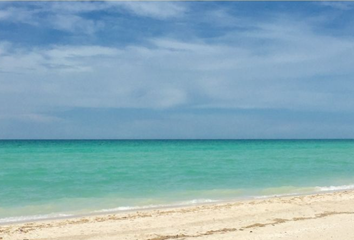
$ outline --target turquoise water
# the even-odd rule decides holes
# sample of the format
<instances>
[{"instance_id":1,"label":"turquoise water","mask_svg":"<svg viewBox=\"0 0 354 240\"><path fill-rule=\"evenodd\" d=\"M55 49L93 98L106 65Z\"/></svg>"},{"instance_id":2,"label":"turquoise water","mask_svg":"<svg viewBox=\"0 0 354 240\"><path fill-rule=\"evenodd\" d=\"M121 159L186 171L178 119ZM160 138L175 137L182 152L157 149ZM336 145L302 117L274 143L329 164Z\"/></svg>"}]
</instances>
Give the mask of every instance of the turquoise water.
<instances>
[{"instance_id":1,"label":"turquoise water","mask_svg":"<svg viewBox=\"0 0 354 240\"><path fill-rule=\"evenodd\" d=\"M354 183L354 141L350 140L161 140L117 140L73 141L0 141L0 222L5 222L50 217L146 207L184 204L232 199L246 197L305 193L320 191L351 188Z\"/></svg>"}]
</instances>

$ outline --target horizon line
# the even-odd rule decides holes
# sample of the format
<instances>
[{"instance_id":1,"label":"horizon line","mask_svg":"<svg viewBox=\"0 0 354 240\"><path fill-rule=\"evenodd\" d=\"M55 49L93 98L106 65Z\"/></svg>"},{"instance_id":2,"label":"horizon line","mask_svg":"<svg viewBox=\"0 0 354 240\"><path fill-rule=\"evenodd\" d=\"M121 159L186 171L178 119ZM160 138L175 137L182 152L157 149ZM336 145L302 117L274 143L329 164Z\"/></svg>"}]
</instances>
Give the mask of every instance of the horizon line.
<instances>
[{"instance_id":1,"label":"horizon line","mask_svg":"<svg viewBox=\"0 0 354 240\"><path fill-rule=\"evenodd\" d=\"M136 139L130 138L132 139L126 138L128 139L120 138L68 138L58 139L52 138L44 139L17 139L13 138L15 139L0 139L0 141L174 141L178 140L185 141L208 141L212 140L231 141L262 141L267 140L271 141L298 140L349 140L354 140L354 138L156 138Z\"/></svg>"}]
</instances>

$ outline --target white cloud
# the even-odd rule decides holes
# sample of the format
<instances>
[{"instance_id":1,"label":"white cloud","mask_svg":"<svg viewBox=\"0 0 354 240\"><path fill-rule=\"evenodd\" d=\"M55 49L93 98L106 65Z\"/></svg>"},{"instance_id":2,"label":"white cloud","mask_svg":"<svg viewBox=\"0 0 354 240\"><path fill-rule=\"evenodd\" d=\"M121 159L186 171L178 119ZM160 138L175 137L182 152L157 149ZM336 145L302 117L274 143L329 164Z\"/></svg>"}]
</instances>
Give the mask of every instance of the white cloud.
<instances>
[{"instance_id":1,"label":"white cloud","mask_svg":"<svg viewBox=\"0 0 354 240\"><path fill-rule=\"evenodd\" d=\"M16 72L20 74L31 73L35 72L40 73L57 72L78 72L93 71L94 66L88 64L91 58L99 57L102 58L116 56L119 52L117 49L98 46L57 46L47 49L43 49L35 48L30 50L23 48L15 48L9 44L4 43L0 45L0 69L6 72Z\"/></svg>"},{"instance_id":2,"label":"white cloud","mask_svg":"<svg viewBox=\"0 0 354 240\"><path fill-rule=\"evenodd\" d=\"M142 16L160 19L174 18L183 16L187 10L186 4L184 2L183 4L175 2L126 2L104 1L102 2L75 2L68 4L65 2L54 2L47 5L43 11L48 11L63 14L75 14L91 12L100 11L104 10L118 13L123 10L132 13L132 14ZM43 7L43 4L37 4L37 6Z\"/></svg>"},{"instance_id":3,"label":"white cloud","mask_svg":"<svg viewBox=\"0 0 354 240\"><path fill-rule=\"evenodd\" d=\"M79 47L71 46L54 46L54 47L44 52L46 55L51 57L52 58L78 58L87 57L108 56L114 56L122 52L115 48L106 47L98 46L77 46Z\"/></svg>"},{"instance_id":4,"label":"white cloud","mask_svg":"<svg viewBox=\"0 0 354 240\"><path fill-rule=\"evenodd\" d=\"M180 17L187 11L186 5L178 3L158 2L109 2L85 2L76 3L74 2L69 4L66 2L51 2L29 3L21 7L9 5L0 10L0 21L6 21L33 25L37 25L43 27L56 29L76 33L93 34L104 27L103 21L90 19L87 17L83 16L83 13L88 13L98 11L105 11L112 12L118 15L123 11L125 11L135 15L159 19L164 19Z\"/></svg>"},{"instance_id":5,"label":"white cloud","mask_svg":"<svg viewBox=\"0 0 354 240\"><path fill-rule=\"evenodd\" d=\"M16 23L20 23L36 25L37 24L35 21L35 14L38 12L34 10L29 10L25 8L21 7L9 7L1 10L0 11L0 21L7 21Z\"/></svg>"},{"instance_id":6,"label":"white cloud","mask_svg":"<svg viewBox=\"0 0 354 240\"><path fill-rule=\"evenodd\" d=\"M187 11L186 6L186 4L184 4L173 2L109 2L110 5L123 7L125 9L129 11L134 14L142 16L154 18L159 19L165 19L179 17L183 16L186 11Z\"/></svg>"},{"instance_id":7,"label":"white cloud","mask_svg":"<svg viewBox=\"0 0 354 240\"><path fill-rule=\"evenodd\" d=\"M8 11L2 11L4 10L0 11L0 20L10 18L8 17L12 14Z\"/></svg>"},{"instance_id":8,"label":"white cloud","mask_svg":"<svg viewBox=\"0 0 354 240\"><path fill-rule=\"evenodd\" d=\"M85 4L83 6L74 3L71 5L66 4L61 4L58 6L63 6L63 8L56 7L57 2L52 5L50 3L46 3L42 2L41 4L35 4L27 6L17 7L10 7L0 11L0 21L7 21L16 23L20 23L33 25L42 27L43 28L51 28L66 31L78 33L92 34L104 26L102 22L98 20L93 20L80 16L80 13L87 11L95 11L95 4L89 9L82 8ZM77 11L69 11L73 6L77 6ZM79 11L79 6L80 6L81 11Z\"/></svg>"},{"instance_id":9,"label":"white cloud","mask_svg":"<svg viewBox=\"0 0 354 240\"><path fill-rule=\"evenodd\" d=\"M81 33L92 34L96 32L99 29L103 28L104 24L100 21L96 21L90 20L74 15L64 14L60 14L62 15L56 14L58 15L53 16L50 21L53 28L57 29L71 32L75 33L79 32Z\"/></svg>"},{"instance_id":10,"label":"white cloud","mask_svg":"<svg viewBox=\"0 0 354 240\"><path fill-rule=\"evenodd\" d=\"M345 2L323 1L324 2L320 2L320 5L327 7L329 7L341 10L349 10L353 8L353 3L349 2Z\"/></svg>"},{"instance_id":11,"label":"white cloud","mask_svg":"<svg viewBox=\"0 0 354 240\"><path fill-rule=\"evenodd\" d=\"M335 133L340 128L329 120L321 125L321 120L302 122L302 115L294 125L291 113L287 120L279 121L277 113L268 118L261 114L257 117L252 113L260 111L252 110L250 115L232 114L240 109L285 109L293 111L312 113L318 111L353 112L354 90L353 75L354 44L350 36L325 34L319 26L326 18L317 18L315 22L305 18L276 15L257 21L246 17L237 18L224 9L211 10L208 18L198 19L196 24L186 22L191 19L186 5L178 3L142 3L99 2L74 4L48 3L48 9L43 9L45 4L36 3L34 8L4 7L0 12L0 21L11 21L77 33L92 34L121 18L110 18L110 23L92 18L87 13L104 10L109 15L127 13L163 20L179 20L178 32L172 29L157 36L149 38L139 34L139 44L133 41L129 46L111 43L110 47L103 46L104 35L88 36L103 45L82 45L82 36L77 36L80 40L70 38L67 45L62 44L31 47L27 44L23 45L0 42L0 125L2 136L9 136L27 121L30 131L36 125L43 127L51 125L59 136L78 136L71 133L80 132L87 137L107 136L120 137L142 136L159 137L163 136L188 137L228 136L251 137L327 136L327 130ZM85 125L86 115L75 111L77 119L71 119L59 111L70 108L99 108L98 113L114 107L111 121L103 130L104 117L97 121L95 130L90 124ZM121 120L115 114L123 108L136 108L133 114L143 112L131 121ZM210 31L216 31L215 35L206 37L192 30L201 23L214 24ZM346 136L352 136L352 124L344 115L338 119L346 124L340 131ZM157 120L146 118L145 112L159 115ZM216 27L222 27L222 31L230 30L222 36ZM231 30L234 25L240 26L243 30ZM220 109L227 109L225 115L217 113ZM21 122L11 128L12 122ZM96 118L95 109L90 117ZM68 123L62 119L77 121ZM217 108L216 113L210 108ZM167 113L161 117L160 112Z\"/></svg>"},{"instance_id":12,"label":"white cloud","mask_svg":"<svg viewBox=\"0 0 354 240\"><path fill-rule=\"evenodd\" d=\"M110 8L109 4L108 4L104 2L69 2L71 3L63 2L48 2L44 3L37 3L36 6L45 9L42 9L42 11L46 11L58 13L63 14L74 14L91 12L98 11L106 10Z\"/></svg>"},{"instance_id":13,"label":"white cloud","mask_svg":"<svg viewBox=\"0 0 354 240\"><path fill-rule=\"evenodd\" d=\"M257 24L248 31L232 32L210 43L201 38L185 41L166 37L149 39L149 45L131 45L127 47L79 46L55 46L31 49L0 45L0 69L7 74L0 82L1 102L6 102L20 96L27 104L16 102L11 107L16 109L16 104L20 112L26 109L49 108L54 107L141 108L171 108L181 106L195 107L236 108L266 108L346 110L352 110L354 85L344 76L353 76L352 59L354 59L354 42L343 37L320 35L310 27L291 19L282 19L278 21L270 21ZM335 92L341 92L341 97ZM10 72L18 74L12 76Z\"/></svg>"}]
</instances>

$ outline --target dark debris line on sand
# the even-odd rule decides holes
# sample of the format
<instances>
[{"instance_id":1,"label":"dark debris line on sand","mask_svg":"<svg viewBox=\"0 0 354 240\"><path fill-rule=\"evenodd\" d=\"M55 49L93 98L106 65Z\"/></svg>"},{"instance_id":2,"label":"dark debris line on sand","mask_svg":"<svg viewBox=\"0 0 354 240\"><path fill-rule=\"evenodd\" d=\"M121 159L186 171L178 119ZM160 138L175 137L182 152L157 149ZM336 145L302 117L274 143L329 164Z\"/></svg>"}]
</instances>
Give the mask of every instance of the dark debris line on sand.
<instances>
[{"instance_id":1,"label":"dark debris line on sand","mask_svg":"<svg viewBox=\"0 0 354 240\"><path fill-rule=\"evenodd\" d=\"M256 228L265 227L269 225L273 226L277 224L280 224L293 221L299 221L315 219L321 218L333 215L348 214L354 214L354 212L324 212L311 217L304 217L298 218L300 217L289 219L285 219L277 218L272 221L274 222L266 223L257 223L243 227L239 229L233 228L227 228L216 230L207 231L207 232L199 234L194 235L178 234L174 235L158 236L153 238L147 239L150 240L166 240L170 239L187 238L191 238L204 236L223 233L239 231L243 231L245 229ZM252 231L249 232L252 233Z\"/></svg>"}]
</instances>

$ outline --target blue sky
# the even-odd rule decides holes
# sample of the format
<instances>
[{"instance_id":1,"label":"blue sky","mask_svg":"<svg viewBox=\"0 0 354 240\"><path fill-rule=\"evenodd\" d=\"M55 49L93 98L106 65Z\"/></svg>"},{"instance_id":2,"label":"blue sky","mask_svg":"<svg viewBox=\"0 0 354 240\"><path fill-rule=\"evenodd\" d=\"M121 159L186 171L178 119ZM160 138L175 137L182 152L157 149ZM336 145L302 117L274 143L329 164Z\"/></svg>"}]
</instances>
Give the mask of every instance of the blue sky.
<instances>
[{"instance_id":1,"label":"blue sky","mask_svg":"<svg viewBox=\"0 0 354 240\"><path fill-rule=\"evenodd\" d=\"M350 2L27 2L0 2L0 139L11 139L116 138L120 139L165 138L354 138L354 3Z\"/></svg>"}]
</instances>

